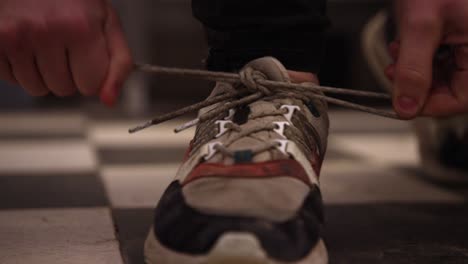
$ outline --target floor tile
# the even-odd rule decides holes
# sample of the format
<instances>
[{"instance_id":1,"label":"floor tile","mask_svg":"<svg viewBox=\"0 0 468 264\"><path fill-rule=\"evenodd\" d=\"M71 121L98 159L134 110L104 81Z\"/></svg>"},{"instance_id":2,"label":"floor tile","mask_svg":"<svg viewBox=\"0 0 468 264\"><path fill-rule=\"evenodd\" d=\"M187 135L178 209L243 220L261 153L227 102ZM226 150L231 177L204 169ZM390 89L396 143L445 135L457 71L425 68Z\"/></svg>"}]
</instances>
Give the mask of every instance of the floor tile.
<instances>
[{"instance_id":1,"label":"floor tile","mask_svg":"<svg viewBox=\"0 0 468 264\"><path fill-rule=\"evenodd\" d=\"M0 211L0 263L5 264L31 263L66 264L123 264L117 241L114 234L113 224L109 210L102 208L91 208L87 209L34 210L8 211Z\"/></svg>"},{"instance_id":2,"label":"floor tile","mask_svg":"<svg viewBox=\"0 0 468 264\"><path fill-rule=\"evenodd\" d=\"M81 137L85 136L86 123L86 119L84 115L78 112L57 111L47 112L40 111L36 112L12 112L0 113L0 124L4 124L0 128L0 139L4 140L7 139L11 140L28 139L66 138Z\"/></svg>"},{"instance_id":3,"label":"floor tile","mask_svg":"<svg viewBox=\"0 0 468 264\"><path fill-rule=\"evenodd\" d=\"M468 231L466 227L468 222L468 208L467 204L451 205L435 203L418 203L398 204L389 204L335 205L327 207L327 221L325 235L330 252L330 263L339 264L373 264L377 263L388 264L461 264L468 263Z\"/></svg>"},{"instance_id":4,"label":"floor tile","mask_svg":"<svg viewBox=\"0 0 468 264\"><path fill-rule=\"evenodd\" d=\"M24 175L20 176L9 176L0 174L0 209L11 208L9 209L30 208L59 208L104 206L109 205L103 185L96 172L88 174L50 174L46 176L38 176L33 174L29 176Z\"/></svg>"},{"instance_id":5,"label":"floor tile","mask_svg":"<svg viewBox=\"0 0 468 264\"><path fill-rule=\"evenodd\" d=\"M443 189L437 186L428 183L409 173L405 174L403 170L391 169L383 167L373 166L365 163L347 162L349 163L340 162L336 163L330 162L324 164L324 168L321 175L321 190L326 204L350 204L400 202L430 202L453 203L462 203L465 199L463 195Z\"/></svg>"},{"instance_id":6,"label":"floor tile","mask_svg":"<svg viewBox=\"0 0 468 264\"><path fill-rule=\"evenodd\" d=\"M120 165L153 164L164 164L176 162L181 162L189 145L182 147L155 147L157 146L149 147L122 147L114 146L102 147L97 150L98 157L101 164L110 165Z\"/></svg>"},{"instance_id":7,"label":"floor tile","mask_svg":"<svg viewBox=\"0 0 468 264\"><path fill-rule=\"evenodd\" d=\"M73 140L67 139L59 140L24 140L20 142L0 141L0 174L10 173L10 175L15 174L19 175L23 174L30 175L47 175L51 173L61 173L66 174L95 172L97 165L94 152L86 140Z\"/></svg>"},{"instance_id":8,"label":"floor tile","mask_svg":"<svg viewBox=\"0 0 468 264\"><path fill-rule=\"evenodd\" d=\"M410 133L402 134L382 133L380 134L336 134L331 136L330 140L335 146L339 146L341 150L361 157L367 161L367 163L374 165L391 167L394 166L419 166L419 157L418 148L415 135Z\"/></svg>"},{"instance_id":9,"label":"floor tile","mask_svg":"<svg viewBox=\"0 0 468 264\"><path fill-rule=\"evenodd\" d=\"M377 134L382 133L406 133L411 131L411 122L391 119L357 111L338 111L329 111L330 127L330 133L337 133L373 133Z\"/></svg>"},{"instance_id":10,"label":"floor tile","mask_svg":"<svg viewBox=\"0 0 468 264\"><path fill-rule=\"evenodd\" d=\"M144 263L143 253L144 243L152 224L153 218L153 210L148 208L141 208L137 209L113 209L113 217L118 230L118 235L123 257L126 264L140 264Z\"/></svg>"},{"instance_id":11,"label":"floor tile","mask_svg":"<svg viewBox=\"0 0 468 264\"><path fill-rule=\"evenodd\" d=\"M151 208L155 207L157 202L166 188L174 178L179 166L177 163L157 166L146 165L124 166L106 166L101 169L101 175L103 180L113 208L136 208L147 207Z\"/></svg>"},{"instance_id":12,"label":"floor tile","mask_svg":"<svg viewBox=\"0 0 468 264\"><path fill-rule=\"evenodd\" d=\"M155 147L153 146L164 148L186 148L193 136L193 129L189 129L176 135L173 131L173 129L187 121L173 121L161 124L147 129L134 134L129 134L128 129L147 121L148 120L140 120L142 121L127 122L123 121L103 122L94 122L89 125L88 136L91 142L98 147L127 148L138 148Z\"/></svg>"}]
</instances>

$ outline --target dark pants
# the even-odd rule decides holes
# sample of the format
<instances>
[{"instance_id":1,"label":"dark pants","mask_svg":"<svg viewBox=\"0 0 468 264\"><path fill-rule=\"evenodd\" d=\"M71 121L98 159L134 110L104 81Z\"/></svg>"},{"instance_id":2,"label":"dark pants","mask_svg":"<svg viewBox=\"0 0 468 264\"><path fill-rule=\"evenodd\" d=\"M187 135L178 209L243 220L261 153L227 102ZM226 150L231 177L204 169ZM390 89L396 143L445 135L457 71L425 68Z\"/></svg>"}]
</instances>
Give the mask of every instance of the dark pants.
<instances>
[{"instance_id":1,"label":"dark pants","mask_svg":"<svg viewBox=\"0 0 468 264\"><path fill-rule=\"evenodd\" d=\"M194 16L204 24L210 48L210 53L207 62L207 69L221 71L236 71L250 60L265 56L273 56L280 60L288 69L301 71L318 72L323 52L324 38L324 32L329 23L326 14L326 0L192 0Z\"/></svg>"}]
</instances>

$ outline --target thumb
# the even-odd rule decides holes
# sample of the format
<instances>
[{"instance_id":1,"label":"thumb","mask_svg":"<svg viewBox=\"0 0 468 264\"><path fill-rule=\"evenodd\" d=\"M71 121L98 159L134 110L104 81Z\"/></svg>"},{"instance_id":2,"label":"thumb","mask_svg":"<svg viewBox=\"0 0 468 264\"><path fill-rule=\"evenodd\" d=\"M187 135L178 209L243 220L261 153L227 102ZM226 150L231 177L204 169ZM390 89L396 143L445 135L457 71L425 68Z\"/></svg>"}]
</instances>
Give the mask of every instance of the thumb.
<instances>
[{"instance_id":1,"label":"thumb","mask_svg":"<svg viewBox=\"0 0 468 264\"><path fill-rule=\"evenodd\" d=\"M429 95L432 83L433 59L441 38L441 27L436 20L424 19L420 21L415 19L410 22L406 21L400 24L400 49L395 71L394 93L393 102L395 110L402 118L409 119L415 118L422 110Z\"/></svg>"},{"instance_id":2,"label":"thumb","mask_svg":"<svg viewBox=\"0 0 468 264\"><path fill-rule=\"evenodd\" d=\"M134 65L130 50L127 43L117 14L110 4L108 6L107 19L105 27L105 31L110 61L107 75L102 88L100 96L102 102L109 106L113 106L118 98L121 88L132 70Z\"/></svg>"}]
</instances>

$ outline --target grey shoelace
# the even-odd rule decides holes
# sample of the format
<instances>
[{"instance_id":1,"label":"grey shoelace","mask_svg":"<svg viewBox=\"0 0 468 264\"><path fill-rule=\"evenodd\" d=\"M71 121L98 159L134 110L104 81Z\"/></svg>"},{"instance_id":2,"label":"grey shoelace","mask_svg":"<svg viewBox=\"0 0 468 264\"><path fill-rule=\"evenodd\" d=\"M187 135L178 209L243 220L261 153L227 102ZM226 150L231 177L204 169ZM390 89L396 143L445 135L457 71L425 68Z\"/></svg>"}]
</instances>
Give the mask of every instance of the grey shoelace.
<instances>
[{"instance_id":1,"label":"grey shoelace","mask_svg":"<svg viewBox=\"0 0 468 264\"><path fill-rule=\"evenodd\" d=\"M239 73L216 72L203 70L198 70L178 68L171 68L145 64L137 64L136 69L140 71L161 75L168 75L201 79L211 81L230 83L241 87L234 92L227 93L210 98L203 101L160 116L153 119L144 124L129 129L129 133L134 133L161 123L201 109L208 106L223 102L223 104L215 109L201 116L187 125L177 129L174 131L178 132L188 127L193 126L202 121L210 119L219 114L233 108L251 103L264 97L279 96L284 96L309 101L313 98L323 100L329 103L364 112L384 117L401 120L401 119L395 112L391 111L380 110L375 108L361 105L321 94L326 93L350 95L361 97L374 98L387 100L391 100L391 96L387 94L373 92L352 90L340 88L322 86L311 83L305 83L299 84L277 81L267 80L263 74L251 68L247 68Z\"/></svg>"}]
</instances>

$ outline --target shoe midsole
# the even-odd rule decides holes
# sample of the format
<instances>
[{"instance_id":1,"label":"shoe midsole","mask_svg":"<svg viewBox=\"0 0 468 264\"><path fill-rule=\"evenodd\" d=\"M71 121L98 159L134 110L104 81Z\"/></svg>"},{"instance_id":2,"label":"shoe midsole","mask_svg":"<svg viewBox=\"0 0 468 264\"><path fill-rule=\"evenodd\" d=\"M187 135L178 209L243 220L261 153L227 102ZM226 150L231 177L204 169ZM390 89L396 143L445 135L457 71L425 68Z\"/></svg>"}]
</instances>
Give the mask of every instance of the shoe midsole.
<instances>
[{"instance_id":1,"label":"shoe midsole","mask_svg":"<svg viewBox=\"0 0 468 264\"><path fill-rule=\"evenodd\" d=\"M271 259L261 247L259 242L253 235L246 233L226 233L220 238L208 255L191 255L185 254L171 250L160 243L155 237L153 229L151 229L147 238L145 245L145 260L146 264L217 264L243 263L248 264L328 264L328 254L323 240L319 240L317 244L306 257L301 260L294 262L283 262Z\"/></svg>"}]
</instances>

